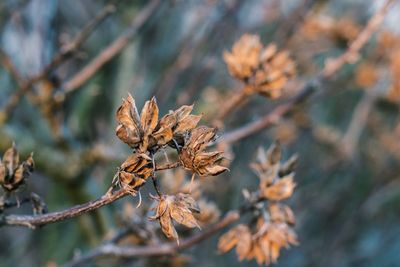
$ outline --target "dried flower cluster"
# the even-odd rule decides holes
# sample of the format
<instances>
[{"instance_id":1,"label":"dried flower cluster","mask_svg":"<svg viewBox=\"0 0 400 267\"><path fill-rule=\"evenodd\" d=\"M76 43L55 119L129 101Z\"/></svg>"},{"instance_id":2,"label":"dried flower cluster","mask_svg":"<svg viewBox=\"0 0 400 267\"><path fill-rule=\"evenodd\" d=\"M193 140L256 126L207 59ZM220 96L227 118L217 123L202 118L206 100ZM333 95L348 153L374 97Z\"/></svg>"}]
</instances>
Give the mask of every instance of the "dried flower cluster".
<instances>
[{"instance_id":1,"label":"dried flower cluster","mask_svg":"<svg viewBox=\"0 0 400 267\"><path fill-rule=\"evenodd\" d=\"M269 98L277 98L281 96L282 90L289 79L295 75L295 63L291 60L287 51L278 51L276 44L270 44L264 48L261 42L259 36L255 35L245 34L234 44L231 52L225 51L224 54L224 59L232 76L243 81L247 85L246 89L247 93L259 93Z\"/></svg>"},{"instance_id":2,"label":"dried flower cluster","mask_svg":"<svg viewBox=\"0 0 400 267\"><path fill-rule=\"evenodd\" d=\"M155 220L159 220L162 232L170 239L178 240L178 235L174 226L172 220L189 228L200 227L197 222L194 216L194 213L199 213L200 211L194 199L187 194L180 193L176 195L165 195L157 197L153 197L158 203L155 216L149 219Z\"/></svg>"},{"instance_id":3,"label":"dried flower cluster","mask_svg":"<svg viewBox=\"0 0 400 267\"><path fill-rule=\"evenodd\" d=\"M200 226L208 225L217 221L220 216L220 212L218 208L214 202L207 200L203 197L202 183L200 183L204 181L194 180L196 181L189 181L186 179L185 170L181 168L182 169L170 170L166 171L161 183L163 190L168 194L172 194L174 195L180 193L189 194L196 201L199 208L199 212L193 214L197 221Z\"/></svg>"},{"instance_id":4,"label":"dried flower cluster","mask_svg":"<svg viewBox=\"0 0 400 267\"><path fill-rule=\"evenodd\" d=\"M133 97L129 94L128 99L124 99L116 114L118 125L116 129L116 135L133 149L134 153L125 160L119 168L117 176L119 185L130 193L135 195L140 187L145 184L148 178L152 177L158 196L153 198L157 202L155 215L151 219L159 220L162 231L168 238L178 240L178 235L173 224L174 221L190 228L198 226L196 215L203 224L216 219L217 210L210 204L201 199L200 204L206 209L201 214L195 199L191 195L193 187L197 185L192 181L189 186L184 181L184 173L182 179L170 177L177 182L170 181L169 184L175 184L175 191L170 195L161 193L155 180L154 174L156 169L155 155L160 149L168 146L175 149L178 153L179 165L193 173L193 178L195 174L202 176L213 176L224 172L228 168L219 165L223 157L221 151L207 152L207 148L214 140L216 136L216 129L198 125L202 115L190 115L194 106L183 106L176 110L168 113L159 120L159 110L154 97L145 103L140 116ZM200 197L199 189L198 192L193 191L194 196Z\"/></svg>"},{"instance_id":5,"label":"dried flower cluster","mask_svg":"<svg viewBox=\"0 0 400 267\"><path fill-rule=\"evenodd\" d=\"M169 112L158 121L159 110L154 96L150 101L146 101L140 115L140 117L134 99L130 94L127 99L123 100L123 104L118 109L116 117L119 124L116 129L116 135L124 142L132 148L137 150L142 153L154 150L175 140L182 140L187 132L195 128L201 118L201 115L192 115L190 114L194 106L183 106L177 110Z\"/></svg>"},{"instance_id":6,"label":"dried flower cluster","mask_svg":"<svg viewBox=\"0 0 400 267\"><path fill-rule=\"evenodd\" d=\"M24 161L20 164L19 154L14 143L4 154L2 160L0 160L0 186L7 191L15 191L21 186L34 170L34 165L33 154L31 153L29 157Z\"/></svg>"},{"instance_id":7,"label":"dried flower cluster","mask_svg":"<svg viewBox=\"0 0 400 267\"><path fill-rule=\"evenodd\" d=\"M256 201L264 204L259 206L257 214L257 222L255 226L240 224L230 230L219 238L218 250L223 253L227 252L236 246L236 251L239 260L245 260L256 259L258 264L266 264L275 263L279 256L281 248L289 248L289 245L298 245L297 236L292 227L295 223L295 217L290 207L279 202L288 198L292 195L295 185L293 181L293 170L296 164L296 157L293 157L283 164L280 163L281 157L281 150L278 144L273 144L266 152L260 149L258 155L258 159L256 163L252 164L252 167L258 175L260 179L260 189L256 197Z\"/></svg>"},{"instance_id":8,"label":"dried flower cluster","mask_svg":"<svg viewBox=\"0 0 400 267\"><path fill-rule=\"evenodd\" d=\"M223 152L220 151L208 152L205 151L207 147L215 138L216 133L216 129L203 126L201 126L194 129L186 139L185 144L182 149L179 155L182 165L187 169L192 171L200 176L206 176L217 175L229 169L228 168L218 165L223 158L222 156Z\"/></svg>"}]
</instances>

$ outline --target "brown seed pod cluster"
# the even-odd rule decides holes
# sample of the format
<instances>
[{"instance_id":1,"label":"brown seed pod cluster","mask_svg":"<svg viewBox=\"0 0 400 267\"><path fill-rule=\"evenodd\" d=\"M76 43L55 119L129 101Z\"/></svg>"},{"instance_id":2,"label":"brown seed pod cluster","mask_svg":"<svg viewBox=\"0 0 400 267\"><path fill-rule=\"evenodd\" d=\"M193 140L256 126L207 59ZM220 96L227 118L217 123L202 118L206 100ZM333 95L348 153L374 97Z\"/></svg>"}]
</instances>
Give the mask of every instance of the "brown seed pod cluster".
<instances>
[{"instance_id":1,"label":"brown seed pod cluster","mask_svg":"<svg viewBox=\"0 0 400 267\"><path fill-rule=\"evenodd\" d=\"M259 177L260 179L260 196L269 200L276 201L280 201L288 198L292 195L296 185L293 180L294 176L294 172L293 171L297 163L297 156L293 156L285 163L281 164L281 149L279 143L275 143L265 152L261 147L258 151L257 162L250 164L252 168Z\"/></svg>"},{"instance_id":2,"label":"brown seed pod cluster","mask_svg":"<svg viewBox=\"0 0 400 267\"><path fill-rule=\"evenodd\" d=\"M217 209L210 204L201 203L206 210L201 214L193 197L200 197L201 193L196 182L187 183L184 174L172 177L173 181L168 181L167 186L171 190L171 195L165 195L159 190L155 175L156 168L155 155L160 149L170 147L175 149L178 154L178 163L174 166L180 166L189 171L200 176L218 175L228 169L218 164L223 158L221 151L207 152L207 147L214 141L216 134L216 129L198 125L202 115L191 115L193 106L183 106L178 109L167 114L159 120L159 109L154 97L146 102L140 114L137 109L134 98L129 94L117 111L116 118L118 123L116 134L122 141L130 146L134 151L121 165L116 176L116 182L134 196L140 188L151 176L158 196L153 198L157 201L156 215L151 219L159 220L163 233L169 238L178 240L178 235L171 220L191 228L199 225L193 214L197 213L200 220L204 223L215 220L219 215Z\"/></svg>"},{"instance_id":3,"label":"brown seed pod cluster","mask_svg":"<svg viewBox=\"0 0 400 267\"><path fill-rule=\"evenodd\" d=\"M187 169L200 176L212 176L217 175L229 169L219 164L223 158L222 156L223 152L219 151L209 152L205 151L208 145L215 139L216 133L216 129L203 126L201 126L194 129L188 136L185 141L185 144L182 149L179 155L180 160L183 166Z\"/></svg>"},{"instance_id":4,"label":"brown seed pod cluster","mask_svg":"<svg viewBox=\"0 0 400 267\"><path fill-rule=\"evenodd\" d=\"M20 164L19 154L14 143L4 154L2 160L0 160L0 184L4 190L9 191L15 191L21 186L34 170L34 166L33 153L31 153L29 157L24 161Z\"/></svg>"},{"instance_id":5,"label":"brown seed pod cluster","mask_svg":"<svg viewBox=\"0 0 400 267\"><path fill-rule=\"evenodd\" d=\"M201 115L192 115L190 114L194 106L183 106L177 110L170 112L159 120L158 121L159 111L156 101L154 97L149 101L146 102L141 112L140 117L134 99L130 94L128 98L123 100L122 104L117 111L116 117L118 124L116 131L116 135L124 142L134 149L137 149L139 152L144 153L149 150L162 146L170 142L174 139L181 140L186 132L191 130L196 127L201 118Z\"/></svg>"},{"instance_id":6,"label":"brown seed pod cluster","mask_svg":"<svg viewBox=\"0 0 400 267\"><path fill-rule=\"evenodd\" d=\"M275 143L266 151L260 149L258 153L257 162L251 165L260 178L260 189L257 195L257 202L263 203L258 209L256 225L252 225L239 224L220 237L218 245L219 251L223 253L227 252L236 247L236 252L240 261L245 259L248 260L255 259L258 264L268 264L277 262L281 248L288 248L292 245L298 245L297 236L292 227L295 223L295 217L290 207L279 202L288 198L292 195L295 184L293 181L293 171L296 164L296 157L293 157L285 163L281 164L281 150L279 144Z\"/></svg>"},{"instance_id":7,"label":"brown seed pod cluster","mask_svg":"<svg viewBox=\"0 0 400 267\"><path fill-rule=\"evenodd\" d=\"M164 191L168 194L172 194L174 195L180 193L189 194L197 203L199 208L199 212L193 214L197 220L200 226L208 225L209 224L214 223L219 219L220 215L220 211L215 203L206 199L202 193L202 181L198 180L192 181L188 181L185 176L185 170L181 168L174 170L167 170L161 180L161 185Z\"/></svg>"},{"instance_id":8,"label":"brown seed pod cluster","mask_svg":"<svg viewBox=\"0 0 400 267\"><path fill-rule=\"evenodd\" d=\"M194 199L187 194L179 193L175 195L165 195L157 197L153 197L158 203L155 209L156 212L154 216L149 219L155 220L159 220L162 232L164 233L167 238L179 241L178 240L178 235L172 221L174 220L176 222L187 227L192 228L196 227L200 228L194 216L194 213L200 213L199 208L196 203Z\"/></svg>"},{"instance_id":9,"label":"brown seed pod cluster","mask_svg":"<svg viewBox=\"0 0 400 267\"><path fill-rule=\"evenodd\" d=\"M246 83L246 93L259 93L269 98L275 99L281 96L282 91L288 80L295 75L295 64L287 51L278 51L276 44L270 44L264 48L258 35L244 34L233 46L231 52L225 51L224 54L224 59L228 67L230 74L234 77Z\"/></svg>"}]
</instances>

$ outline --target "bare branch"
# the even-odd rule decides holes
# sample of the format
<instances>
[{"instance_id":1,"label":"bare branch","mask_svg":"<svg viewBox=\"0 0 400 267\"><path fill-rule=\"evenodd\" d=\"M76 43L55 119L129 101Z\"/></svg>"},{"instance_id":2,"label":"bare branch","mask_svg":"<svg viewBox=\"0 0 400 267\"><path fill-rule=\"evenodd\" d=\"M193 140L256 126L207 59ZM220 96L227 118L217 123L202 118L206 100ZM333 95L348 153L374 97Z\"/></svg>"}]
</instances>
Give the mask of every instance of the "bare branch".
<instances>
[{"instance_id":1,"label":"bare branch","mask_svg":"<svg viewBox=\"0 0 400 267\"><path fill-rule=\"evenodd\" d=\"M322 74L326 77L330 77L343 67L344 64L348 63L352 64L358 60L360 51L367 43L370 39L373 34L375 33L382 23L387 12L390 6L393 2L393 0L387 0L384 4L382 8L377 11L374 15L368 22L366 26L357 37L349 46L345 53L338 57L334 59L329 59L327 60Z\"/></svg>"},{"instance_id":2,"label":"bare branch","mask_svg":"<svg viewBox=\"0 0 400 267\"><path fill-rule=\"evenodd\" d=\"M9 97L8 101L1 113L0 119L0 123L2 123L10 117L10 115L18 104L20 100L31 88L35 83L47 77L51 71L52 71L58 66L65 62L83 43L99 24L105 20L108 16L115 11L115 5L108 5L103 8L97 16L85 26L81 32L74 38L72 42L66 45L65 49L56 54L48 65L44 67L40 73L28 79L24 80L14 65L13 65L11 60L4 51L0 50L0 57L4 65L15 79L19 87L17 91Z\"/></svg>"},{"instance_id":3,"label":"bare branch","mask_svg":"<svg viewBox=\"0 0 400 267\"><path fill-rule=\"evenodd\" d=\"M0 226L3 225L26 226L31 228L35 228L35 227L69 219L97 209L101 207L111 203L129 194L126 190L122 189L111 194L106 194L98 199L84 204L78 205L62 211L56 212L40 215L6 215L0 216Z\"/></svg>"},{"instance_id":4,"label":"bare branch","mask_svg":"<svg viewBox=\"0 0 400 267\"><path fill-rule=\"evenodd\" d=\"M147 4L147 5L135 18L132 23L130 27L122 33L120 37L118 38L107 47L95 58L88 64L64 84L64 92L56 96L56 100L61 101L64 99L65 94L69 93L77 89L90 79L99 69L122 51L137 34L149 19L155 12L161 3L161 0L153 0Z\"/></svg>"},{"instance_id":5,"label":"bare branch","mask_svg":"<svg viewBox=\"0 0 400 267\"><path fill-rule=\"evenodd\" d=\"M37 80L43 78L44 74L47 74L54 70L57 66L61 65L65 60L81 47L81 46L95 29L111 14L115 12L116 8L112 3L106 6L82 29L70 43L66 44L62 50L57 54L53 58L51 62L44 68L40 74L31 79Z\"/></svg>"},{"instance_id":6,"label":"bare branch","mask_svg":"<svg viewBox=\"0 0 400 267\"><path fill-rule=\"evenodd\" d=\"M0 215L0 226L8 225L19 226L26 226L32 228L56 222L61 221L81 215L97 209L109 204L129 194L129 192L123 189L121 189L113 193L111 189L108 192L98 199L57 212L53 212L41 215ZM179 161L174 163L170 163L156 167L156 171L164 170L178 167L180 165ZM139 186L136 188L131 188L137 190L141 187Z\"/></svg>"}]
</instances>

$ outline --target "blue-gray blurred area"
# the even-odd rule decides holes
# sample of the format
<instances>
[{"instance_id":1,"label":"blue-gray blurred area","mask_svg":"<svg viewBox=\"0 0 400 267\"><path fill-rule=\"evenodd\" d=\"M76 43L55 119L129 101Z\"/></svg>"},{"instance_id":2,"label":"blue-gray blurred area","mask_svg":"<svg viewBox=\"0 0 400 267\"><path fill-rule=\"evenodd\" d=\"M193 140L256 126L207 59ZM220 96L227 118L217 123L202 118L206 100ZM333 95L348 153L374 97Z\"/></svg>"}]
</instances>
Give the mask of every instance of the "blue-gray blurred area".
<instances>
[{"instance_id":1,"label":"blue-gray blurred area","mask_svg":"<svg viewBox=\"0 0 400 267\"><path fill-rule=\"evenodd\" d=\"M231 77L223 60L223 50L230 50L234 42L244 33L258 34L264 44L275 42L280 49L287 49L297 64L297 77L288 86L289 93L279 100L270 100L256 94L227 118L223 134L261 117L283 102L321 70L326 59L340 55L373 14L380 6L380 1L313 0L162 0L155 11L123 50L100 68L91 78L67 95L61 105L51 110L57 118L56 123L32 100L44 90L39 82L22 98L6 122L0 128L0 150L2 154L14 140L23 159L33 150L37 167L24 190L36 192L45 200L50 211L56 211L97 198L107 190L117 168L131 151L115 135L115 112L124 97L131 92L139 107L154 95L163 114L182 105L195 103L194 114L204 113L202 124L210 123L218 110L242 84ZM387 100L383 95L393 79L389 74L391 64L377 52L378 35L374 35L360 53L358 62L344 66L334 77L317 88L317 93L273 126L232 144L230 171L211 180L205 196L215 201L222 213L238 207L243 203L242 189L257 189L258 179L249 167L259 146L267 148L274 140L280 139L286 159L296 152L300 158L295 177L297 185L295 193L288 203L296 214L297 222L295 227L301 245L283 250L276 266L385 267L400 265L400 161L399 102ZM78 50L62 64L47 74L54 92L62 92L63 85L125 31L150 1L40 0L3 0L0 4L1 47L12 60L23 79L36 75L50 62L55 54L62 49L109 3L117 7L94 31ZM0 228L0 267L58 266L90 250L118 231L126 203L138 204L134 197L128 197L84 216L34 229L4 226ZM181 261L187 266L258 266L255 261L238 262L234 251L221 255L216 251L219 234L181 253L190 258ZM369 107L367 117L355 139L351 138L351 125L357 127L357 115L369 89L362 89L355 79L361 64L368 60L382 65L380 96ZM181 266L179 260L171 261L166 257L161 260L143 258L116 260L102 259L83 266ZM9 97L20 87L8 70L0 67L0 109L8 104ZM400 9L398 3L392 6L381 30L397 35ZM32 212L28 204L9 210L4 213L28 214ZM333 34L328 33L342 18L348 20ZM313 28L312 20L329 25L328 29ZM148 201L149 186L143 193L144 202Z\"/></svg>"}]
</instances>

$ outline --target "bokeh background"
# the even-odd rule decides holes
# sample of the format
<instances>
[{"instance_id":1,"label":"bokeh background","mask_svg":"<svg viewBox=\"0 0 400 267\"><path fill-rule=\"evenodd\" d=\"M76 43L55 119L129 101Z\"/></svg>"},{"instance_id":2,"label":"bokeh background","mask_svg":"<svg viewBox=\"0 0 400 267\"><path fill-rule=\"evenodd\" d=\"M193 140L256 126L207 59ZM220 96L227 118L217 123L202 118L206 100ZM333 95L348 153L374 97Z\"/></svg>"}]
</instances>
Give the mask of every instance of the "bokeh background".
<instances>
[{"instance_id":1,"label":"bokeh background","mask_svg":"<svg viewBox=\"0 0 400 267\"><path fill-rule=\"evenodd\" d=\"M106 191L117 168L130 152L115 136L115 111L129 91L134 96L139 107L152 96L156 96L162 114L183 104L195 103L195 113L204 113L203 124L211 121L221 106L242 85L229 75L222 56L243 33L258 34L265 45L273 41L281 49L287 49L297 64L297 76L287 87L281 99L271 100L255 95L228 117L222 134L265 115L318 73L327 58L340 55L381 5L381 1L343 0L320 1L304 0L220 0L180 0L162 1L121 52L104 65L88 80L66 95L60 106L50 107L36 103L49 92L62 92L65 84L114 40L126 31L148 2L144 1L109 1L5 0L0 3L1 48L8 54L23 78L38 74L65 45L108 4L114 4L116 8L94 31L78 50L63 64L51 71L44 81L39 82L18 104L11 116L0 128L0 151L5 151L14 140L23 158L34 150L37 169L28 182L27 190L35 192L45 200L50 211L55 211L99 197ZM400 38L398 31L400 6L398 2L391 7L381 28L370 40L354 64L346 65L331 79L320 86L311 98L273 126L231 145L231 171L205 182L207 198L215 201L222 214L243 204L242 189L257 189L258 179L249 167L259 146L267 147L276 139L280 140L286 158L297 152L300 160L296 175L297 189L289 202L297 217L296 229L301 244L283 252L276 266L398 266L400 261L400 214L400 126L399 122ZM89 250L117 231L130 218L134 221L145 216L128 207L137 203L134 198L128 197L90 214L35 230L13 227L0 227L0 266L54 266L63 264L74 256ZM238 262L234 253L217 255L217 235L182 253L190 257L169 262L173 267L187 261L187 266L258 266L255 262ZM4 106L19 86L6 67L0 69L0 108ZM118 261L98 260L89 266L166 266L168 259L135 259ZM9 213L31 213L30 205L5 211ZM150 187L144 189L143 197L152 191Z\"/></svg>"}]
</instances>

